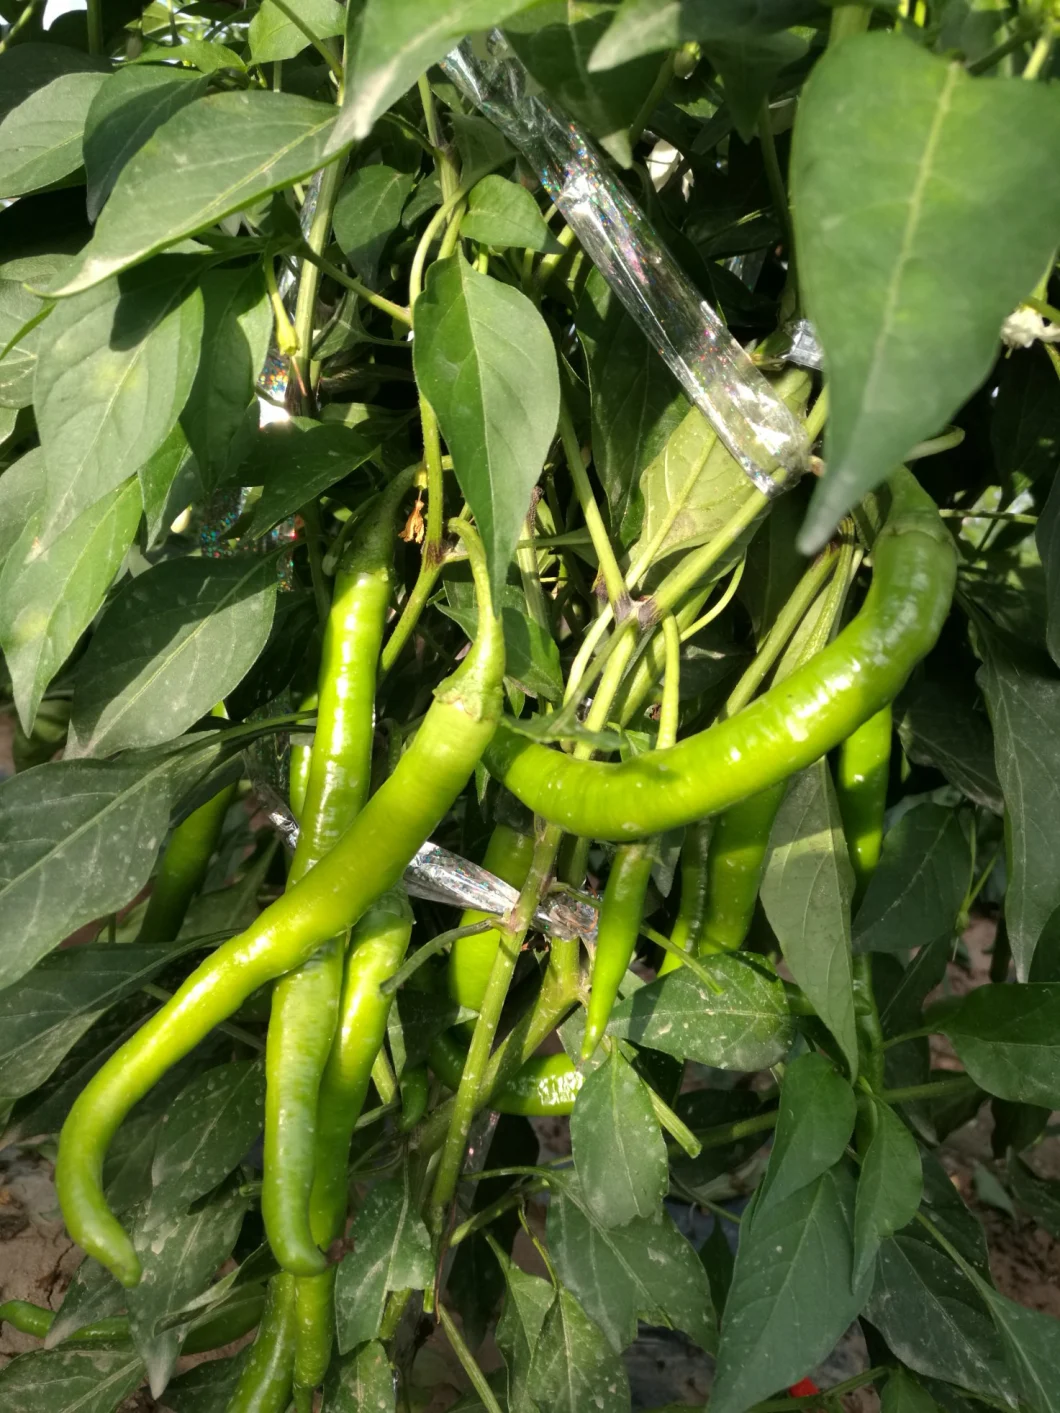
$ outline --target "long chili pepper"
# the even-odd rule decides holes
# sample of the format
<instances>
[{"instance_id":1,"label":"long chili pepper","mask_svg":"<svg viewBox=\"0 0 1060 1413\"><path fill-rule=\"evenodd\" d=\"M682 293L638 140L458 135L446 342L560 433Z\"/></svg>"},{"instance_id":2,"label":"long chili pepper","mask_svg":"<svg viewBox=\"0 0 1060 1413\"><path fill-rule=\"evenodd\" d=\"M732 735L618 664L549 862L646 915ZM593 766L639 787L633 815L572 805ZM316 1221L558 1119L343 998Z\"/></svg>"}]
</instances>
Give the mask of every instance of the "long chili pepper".
<instances>
[{"instance_id":1,"label":"long chili pepper","mask_svg":"<svg viewBox=\"0 0 1060 1413\"><path fill-rule=\"evenodd\" d=\"M762 879L771 830L785 793L785 780L725 810L715 821L707 862L707 900L698 952L703 953L738 949L747 937Z\"/></svg>"},{"instance_id":2,"label":"long chili pepper","mask_svg":"<svg viewBox=\"0 0 1060 1413\"><path fill-rule=\"evenodd\" d=\"M699 948L706 909L707 893L707 864L712 825L709 820L693 822L687 829L680 856L680 887L679 908L670 937L671 942L682 950L695 953ZM680 957L675 952L666 952L658 968L658 976L667 974L681 965Z\"/></svg>"},{"instance_id":3,"label":"long chili pepper","mask_svg":"<svg viewBox=\"0 0 1060 1413\"><path fill-rule=\"evenodd\" d=\"M532 1117L562 1116L571 1113L577 1093L583 1082L583 1077L565 1054L532 1057L524 1064L513 1078L501 1091L490 1098L489 1107L500 1113ZM432 1042L430 1057L431 1068L447 1087L456 1092L467 1053L450 1031Z\"/></svg>"},{"instance_id":4,"label":"long chili pepper","mask_svg":"<svg viewBox=\"0 0 1060 1413\"><path fill-rule=\"evenodd\" d=\"M862 609L836 640L781 684L773 687L741 712L672 747L615 763L582 761L526 739L503 722L486 756L487 767L531 810L568 831L604 840L624 840L651 835L714 814L785 779L834 747L896 695L916 663L933 647L949 608L957 569L954 547L933 503L904 467L889 478L890 511L873 547L874 578Z\"/></svg>"},{"instance_id":5,"label":"long chili pepper","mask_svg":"<svg viewBox=\"0 0 1060 1413\"><path fill-rule=\"evenodd\" d=\"M392 481L361 528L338 572L325 633L318 685L317 719L301 811L301 826L288 882L296 885L335 844L366 802L369 791L377 666L389 599L397 504L413 479L411 469ZM344 935L330 938L310 960L275 983L266 1046L266 1093L262 1213L268 1240L281 1267L299 1276L319 1275L327 1263L310 1233L309 1210L318 1094L336 1025L343 974Z\"/></svg>"},{"instance_id":6,"label":"long chili pepper","mask_svg":"<svg viewBox=\"0 0 1060 1413\"><path fill-rule=\"evenodd\" d=\"M623 846L617 852L609 874L600 910L596 948L591 977L591 988L582 1047L582 1058L587 1059L594 1053L606 1029L619 988L633 955L640 927L655 854L653 843Z\"/></svg>"},{"instance_id":7,"label":"long chili pepper","mask_svg":"<svg viewBox=\"0 0 1060 1413\"><path fill-rule=\"evenodd\" d=\"M892 708L889 704L865 722L841 744L838 757L835 781L838 801L850 858L855 873L856 897L860 898L879 860L881 850L892 738Z\"/></svg>"},{"instance_id":8,"label":"long chili pepper","mask_svg":"<svg viewBox=\"0 0 1060 1413\"><path fill-rule=\"evenodd\" d=\"M73 1105L60 1137L55 1183L70 1236L128 1286L137 1284L141 1266L129 1238L106 1204L101 1183L103 1158L122 1118L157 1080L259 987L305 962L322 944L357 921L382 894L400 881L406 867L460 794L495 731L500 714L504 658L503 635L490 603L485 555L471 527L457 520L452 527L469 542L478 598L478 633L464 661L439 689L413 741L396 768L330 853L304 878L268 907L245 931L223 945L187 978L171 999L95 1075Z\"/></svg>"},{"instance_id":9,"label":"long chili pepper","mask_svg":"<svg viewBox=\"0 0 1060 1413\"><path fill-rule=\"evenodd\" d=\"M181 1354L199 1353L219 1348L241 1337L258 1324L265 1304L265 1293L262 1287L253 1288L258 1294L252 1297L249 1285L245 1289L248 1297L219 1310L187 1333L181 1344ZM26 1301L12 1300L0 1304L0 1323L9 1322L16 1330L44 1339L54 1323L56 1312ZM118 1344L131 1341L130 1323L128 1316L114 1316L95 1321L78 1329L60 1343L65 1347Z\"/></svg>"},{"instance_id":10,"label":"long chili pepper","mask_svg":"<svg viewBox=\"0 0 1060 1413\"><path fill-rule=\"evenodd\" d=\"M219 841L225 817L236 796L238 785L234 783L222 789L190 814L173 830L163 855L137 938L141 942L169 942L177 937L189 905L201 889L213 854Z\"/></svg>"},{"instance_id":11,"label":"long chili pepper","mask_svg":"<svg viewBox=\"0 0 1060 1413\"><path fill-rule=\"evenodd\" d=\"M500 939L500 934L495 928L485 932L457 939L450 950L448 968L448 987L451 998L472 1011L480 1008ZM534 841L532 835L519 832L503 824L497 824L491 836L483 860L483 866L514 888L521 888L525 882L533 855ZM469 908L462 915L459 926L464 927L486 919L489 915Z\"/></svg>"},{"instance_id":12,"label":"long chili pepper","mask_svg":"<svg viewBox=\"0 0 1060 1413\"><path fill-rule=\"evenodd\" d=\"M270 1279L264 1313L235 1391L224 1413L286 1413L291 1397L294 1359L294 1277L282 1272Z\"/></svg>"},{"instance_id":13,"label":"long chili pepper","mask_svg":"<svg viewBox=\"0 0 1060 1413\"><path fill-rule=\"evenodd\" d=\"M347 1212L349 1151L352 1135L367 1094L372 1067L384 1041L393 995L380 992L380 987L401 965L410 939L413 917L404 889L397 886L377 901L353 928L347 955L337 1029L320 1084L316 1121L313 1185L308 1209L312 1241L325 1249L342 1233ZM297 1281L294 1392L298 1404L309 1404L308 1393L322 1381L331 1358L334 1328L333 1297L335 1267Z\"/></svg>"}]
</instances>

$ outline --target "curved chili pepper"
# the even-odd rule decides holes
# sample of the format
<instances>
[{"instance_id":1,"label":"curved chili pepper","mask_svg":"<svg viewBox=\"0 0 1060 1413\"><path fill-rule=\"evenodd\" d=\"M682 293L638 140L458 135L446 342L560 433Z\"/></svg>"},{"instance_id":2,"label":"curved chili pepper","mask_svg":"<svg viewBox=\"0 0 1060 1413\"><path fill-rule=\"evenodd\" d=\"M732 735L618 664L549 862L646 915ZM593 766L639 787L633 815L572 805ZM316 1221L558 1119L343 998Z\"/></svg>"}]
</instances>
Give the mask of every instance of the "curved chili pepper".
<instances>
[{"instance_id":1,"label":"curved chili pepper","mask_svg":"<svg viewBox=\"0 0 1060 1413\"><path fill-rule=\"evenodd\" d=\"M457 939L451 946L448 967L448 987L451 998L463 1006L476 1011L480 1008L500 940L500 934L495 928L481 933ZM531 835L519 832L503 824L498 824L491 835L483 860L483 866L512 887L521 888L526 880L534 850L534 841ZM469 908L462 915L459 926L464 927L487 919L491 915Z\"/></svg>"},{"instance_id":2,"label":"curved chili pepper","mask_svg":"<svg viewBox=\"0 0 1060 1413\"><path fill-rule=\"evenodd\" d=\"M188 1332L181 1344L181 1354L199 1353L219 1348L241 1337L258 1324L265 1304L264 1288L247 1286L244 1293L246 1298L221 1309ZM21 1332L43 1339L49 1333L57 1313L27 1301L13 1300L0 1304L0 1323L7 1322ZM130 1323L128 1316L113 1316L83 1326L61 1342L64 1347L122 1343L131 1341Z\"/></svg>"},{"instance_id":3,"label":"curved chili pepper","mask_svg":"<svg viewBox=\"0 0 1060 1413\"><path fill-rule=\"evenodd\" d=\"M137 938L141 942L169 942L177 937L189 905L201 888L220 837L225 817L237 793L238 783L233 783L220 791L190 814L173 830L159 866Z\"/></svg>"},{"instance_id":4,"label":"curved chili pepper","mask_svg":"<svg viewBox=\"0 0 1060 1413\"><path fill-rule=\"evenodd\" d=\"M892 708L890 703L865 722L841 744L835 776L837 797L847 845L855 875L856 897L860 897L879 860L881 851L892 738Z\"/></svg>"},{"instance_id":5,"label":"curved chili pepper","mask_svg":"<svg viewBox=\"0 0 1060 1413\"><path fill-rule=\"evenodd\" d=\"M379 987L397 971L405 956L414 919L403 888L397 887L378 899L352 930L343 981L339 1024L321 1081L317 1108L314 1172L309 1211L312 1240L324 1249L343 1232L347 1209L350 1142L368 1090L372 1067L384 1040L393 994L382 994ZM296 1350L294 1379L296 1394L316 1387L322 1380L330 1361L334 1327L333 1294L335 1271L333 1266L320 1274L299 1280L296 1287Z\"/></svg>"},{"instance_id":6,"label":"curved chili pepper","mask_svg":"<svg viewBox=\"0 0 1060 1413\"><path fill-rule=\"evenodd\" d=\"M411 1131L426 1113L429 1098L430 1082L426 1066L422 1064L406 1068L402 1074L399 1083L401 1103L400 1129L404 1132Z\"/></svg>"},{"instance_id":7,"label":"curved chili pepper","mask_svg":"<svg viewBox=\"0 0 1060 1413\"><path fill-rule=\"evenodd\" d=\"M590 992L581 1055L587 1060L595 1051L606 1029L619 989L633 956L640 927L654 860L654 848L650 843L622 846L616 853L608 878L600 910L596 947L592 968Z\"/></svg>"},{"instance_id":8,"label":"curved chili pepper","mask_svg":"<svg viewBox=\"0 0 1060 1413\"><path fill-rule=\"evenodd\" d=\"M224 944L189 976L171 999L101 1067L74 1103L60 1136L55 1184L70 1236L127 1285L137 1284L141 1265L126 1233L106 1204L101 1183L103 1158L121 1119L164 1073L261 986L305 962L326 941L352 925L388 889L398 884L410 860L456 801L494 733L501 710L504 646L500 625L491 608L484 554L478 541L471 561L477 584L479 621L476 638L463 662L439 689L412 743L394 771L336 845L307 876L277 899L242 933ZM459 521L453 527L469 538L473 532Z\"/></svg>"},{"instance_id":9,"label":"curved chili pepper","mask_svg":"<svg viewBox=\"0 0 1060 1413\"><path fill-rule=\"evenodd\" d=\"M503 723L485 757L488 769L532 811L571 832L603 840L627 840L657 833L712 815L772 786L821 757L894 698L916 663L934 646L949 608L956 572L955 548L929 497L904 468L889 479L890 511L873 547L874 579L861 611L827 648L739 713L674 746L615 763L583 761L531 741Z\"/></svg>"},{"instance_id":10,"label":"curved chili pepper","mask_svg":"<svg viewBox=\"0 0 1060 1413\"><path fill-rule=\"evenodd\" d=\"M583 1083L583 1076L564 1053L532 1057L498 1094L491 1096L488 1107L500 1113L532 1117L557 1117L572 1113L576 1096ZM465 1060L465 1051L449 1031L432 1042L429 1058L431 1068L447 1087L455 1092L458 1087Z\"/></svg>"},{"instance_id":11,"label":"curved chili pepper","mask_svg":"<svg viewBox=\"0 0 1060 1413\"><path fill-rule=\"evenodd\" d=\"M226 1408L226 1413L286 1413L291 1398L294 1357L294 1277L282 1272L270 1279L264 1313L235 1391Z\"/></svg>"},{"instance_id":12,"label":"curved chili pepper","mask_svg":"<svg viewBox=\"0 0 1060 1413\"><path fill-rule=\"evenodd\" d=\"M411 469L391 483L361 527L338 573L324 639L318 686L317 718L300 818L302 822L288 882L296 885L334 846L363 806L369 793L377 668L390 592L390 568L396 535L395 512L412 479ZM309 1210L313 1176L317 1098L337 1022L343 971L344 935L331 938L310 960L275 983L266 1046L266 1088L262 1213L268 1240L281 1267L301 1277L323 1273L327 1260L311 1238Z\"/></svg>"}]
</instances>

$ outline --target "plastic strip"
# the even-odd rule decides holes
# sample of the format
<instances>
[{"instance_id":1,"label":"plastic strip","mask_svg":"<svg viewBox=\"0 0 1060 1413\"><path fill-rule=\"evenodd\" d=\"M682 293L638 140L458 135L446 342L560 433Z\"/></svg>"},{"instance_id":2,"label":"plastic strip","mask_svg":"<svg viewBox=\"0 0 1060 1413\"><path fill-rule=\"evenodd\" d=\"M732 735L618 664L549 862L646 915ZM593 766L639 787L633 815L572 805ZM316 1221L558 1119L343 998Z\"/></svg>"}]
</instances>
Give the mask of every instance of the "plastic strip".
<instances>
[{"instance_id":1,"label":"plastic strip","mask_svg":"<svg viewBox=\"0 0 1060 1413\"><path fill-rule=\"evenodd\" d=\"M445 74L530 161L583 249L756 487L768 495L776 494L809 467L809 447L802 427L669 252L587 136L534 88L527 70L509 50L499 30L489 37L489 52L481 56L467 40L440 63Z\"/></svg>"}]
</instances>

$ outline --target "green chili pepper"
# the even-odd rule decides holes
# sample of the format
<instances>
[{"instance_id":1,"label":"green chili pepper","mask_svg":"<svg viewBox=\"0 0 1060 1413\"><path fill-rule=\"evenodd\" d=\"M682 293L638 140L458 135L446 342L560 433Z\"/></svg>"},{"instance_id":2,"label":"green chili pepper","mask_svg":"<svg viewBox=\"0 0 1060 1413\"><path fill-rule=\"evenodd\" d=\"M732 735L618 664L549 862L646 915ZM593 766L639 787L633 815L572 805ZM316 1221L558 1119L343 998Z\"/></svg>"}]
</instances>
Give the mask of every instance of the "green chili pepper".
<instances>
[{"instance_id":1,"label":"green chili pepper","mask_svg":"<svg viewBox=\"0 0 1060 1413\"><path fill-rule=\"evenodd\" d=\"M700 944L707 903L707 862L712 826L709 820L696 822L688 827L680 855L680 891L679 908L670 937L671 943L685 952L697 952ZM676 953L666 952L658 968L658 976L667 974L682 964Z\"/></svg>"},{"instance_id":2,"label":"green chili pepper","mask_svg":"<svg viewBox=\"0 0 1060 1413\"><path fill-rule=\"evenodd\" d=\"M500 940L500 934L495 928L485 932L457 939L450 950L448 969L448 987L451 998L472 1011L480 1008ZM514 888L521 888L526 880L534 850L534 837L499 823L493 831L483 859L483 866ZM459 926L465 927L486 919L491 915L469 908L462 915Z\"/></svg>"},{"instance_id":3,"label":"green chili pepper","mask_svg":"<svg viewBox=\"0 0 1060 1413\"><path fill-rule=\"evenodd\" d=\"M217 1312L190 1329L182 1342L181 1354L191 1354L213 1350L240 1338L259 1323L265 1302L265 1292L261 1286L247 1287L243 1293L244 1299L225 1303ZM14 1300L0 1304L0 1323L5 1321L21 1332L43 1339L49 1332L56 1317L55 1312L27 1301ZM67 1347L120 1344L132 1341L128 1316L113 1316L90 1323L73 1332L62 1344Z\"/></svg>"},{"instance_id":4,"label":"green chili pepper","mask_svg":"<svg viewBox=\"0 0 1060 1413\"><path fill-rule=\"evenodd\" d=\"M300 817L302 823L288 882L296 885L332 848L362 808L369 792L377 667L389 598L397 503L412 481L409 470L389 486L363 525L339 571L325 632L318 686L317 720ZM327 1262L311 1236L309 1217L318 1093L336 1027L343 973L344 935L331 938L316 955L274 985L266 1049L266 1094L262 1213L270 1245L281 1267L299 1276L318 1275Z\"/></svg>"},{"instance_id":5,"label":"green chili pepper","mask_svg":"<svg viewBox=\"0 0 1060 1413\"><path fill-rule=\"evenodd\" d=\"M632 959L640 927L654 859L654 848L650 843L622 846L616 853L608 878L600 910L595 954L592 968L591 985L582 1050L582 1059L591 1057L603 1036L622 981Z\"/></svg>"},{"instance_id":6,"label":"green chili pepper","mask_svg":"<svg viewBox=\"0 0 1060 1413\"><path fill-rule=\"evenodd\" d=\"M343 1232L347 1210L349 1149L353 1131L367 1095L372 1068L384 1040L393 995L380 993L380 985L396 972L404 959L414 919L403 888L391 889L359 920L351 935L343 983L339 1023L320 1085L316 1124L314 1176L309 1210L312 1239L324 1249ZM322 1380L330 1360L334 1325L333 1304L334 1268L296 1282L296 1391L315 1388Z\"/></svg>"},{"instance_id":7,"label":"green chili pepper","mask_svg":"<svg viewBox=\"0 0 1060 1413\"><path fill-rule=\"evenodd\" d=\"M403 1132L408 1132L416 1126L426 1113L429 1098L430 1080L426 1066L422 1064L406 1068L401 1075L399 1083L401 1103L401 1112L400 1127Z\"/></svg>"},{"instance_id":8,"label":"green chili pepper","mask_svg":"<svg viewBox=\"0 0 1060 1413\"><path fill-rule=\"evenodd\" d=\"M171 942L177 937L189 905L201 888L220 837L225 817L237 794L238 784L233 783L220 791L186 817L172 832L161 861L138 935L138 942Z\"/></svg>"},{"instance_id":9,"label":"green chili pepper","mask_svg":"<svg viewBox=\"0 0 1060 1413\"><path fill-rule=\"evenodd\" d=\"M889 480L890 510L873 548L874 579L861 612L826 649L739 713L678 744L616 763L582 761L529 740L503 723L486 755L487 766L528 808L567 831L600 839L626 840L650 835L701 819L771 787L832 749L897 694L913 667L933 646L949 608L955 578L956 558L953 543L928 496L904 467Z\"/></svg>"},{"instance_id":10,"label":"green chili pepper","mask_svg":"<svg viewBox=\"0 0 1060 1413\"><path fill-rule=\"evenodd\" d=\"M771 830L785 793L786 781L781 782L725 810L716 820L708 854L707 906L704 914L702 934L698 949L702 953L738 949L744 942L751 925L765 864Z\"/></svg>"},{"instance_id":11,"label":"green chili pepper","mask_svg":"<svg viewBox=\"0 0 1060 1413\"><path fill-rule=\"evenodd\" d=\"M532 1057L490 1102L490 1108L500 1113L532 1117L557 1117L570 1114L584 1078L565 1054ZM432 1042L429 1058L430 1066L446 1086L456 1092L467 1055L450 1031Z\"/></svg>"},{"instance_id":12,"label":"green chili pepper","mask_svg":"<svg viewBox=\"0 0 1060 1413\"><path fill-rule=\"evenodd\" d=\"M297 821L301 820L307 792L312 753L313 735L301 728L291 733L288 764L289 778L289 801L292 813ZM316 711L318 703L318 693L313 692L302 699L300 706L301 712Z\"/></svg>"},{"instance_id":13,"label":"green chili pepper","mask_svg":"<svg viewBox=\"0 0 1060 1413\"><path fill-rule=\"evenodd\" d=\"M17 1331L42 1339L48 1334L55 1317L55 1312L25 1300L9 1300L0 1304L0 1324L7 1322Z\"/></svg>"},{"instance_id":14,"label":"green chili pepper","mask_svg":"<svg viewBox=\"0 0 1060 1413\"><path fill-rule=\"evenodd\" d=\"M282 1272L270 1279L264 1313L235 1391L226 1408L226 1413L286 1413L291 1398L294 1357L294 1277Z\"/></svg>"},{"instance_id":15,"label":"green chili pepper","mask_svg":"<svg viewBox=\"0 0 1060 1413\"><path fill-rule=\"evenodd\" d=\"M836 773L836 791L847 844L855 875L856 898L860 898L879 860L883 835L883 823L888 783L892 732L892 708L889 704L865 722L841 744Z\"/></svg>"},{"instance_id":16,"label":"green chili pepper","mask_svg":"<svg viewBox=\"0 0 1060 1413\"><path fill-rule=\"evenodd\" d=\"M103 1159L112 1137L125 1114L162 1076L259 987L304 963L326 941L352 925L388 889L397 885L412 857L444 817L467 782L495 730L500 713L505 651L500 627L490 605L485 555L469 526L457 520L453 528L469 541L478 595L479 622L475 641L461 665L439 689L412 743L395 770L336 845L307 876L277 899L242 933L224 944L189 976L168 1003L104 1064L74 1103L60 1137L55 1183L70 1236L127 1285L137 1284L141 1264L125 1232L105 1203L101 1181Z\"/></svg>"}]
</instances>

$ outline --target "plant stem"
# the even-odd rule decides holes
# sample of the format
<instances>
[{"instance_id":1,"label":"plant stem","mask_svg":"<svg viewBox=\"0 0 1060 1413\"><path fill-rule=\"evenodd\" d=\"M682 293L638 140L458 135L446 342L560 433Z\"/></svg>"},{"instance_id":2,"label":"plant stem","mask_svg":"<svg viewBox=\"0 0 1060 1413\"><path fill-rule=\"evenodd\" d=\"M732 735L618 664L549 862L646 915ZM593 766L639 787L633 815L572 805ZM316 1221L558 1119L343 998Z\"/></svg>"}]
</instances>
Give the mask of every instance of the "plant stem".
<instances>
[{"instance_id":1,"label":"plant stem","mask_svg":"<svg viewBox=\"0 0 1060 1413\"><path fill-rule=\"evenodd\" d=\"M294 357L297 378L303 391L303 414L309 416L316 414L312 375L312 350L316 311L321 280L321 268L309 259L303 259L299 275L299 282L294 318L294 328L297 345ZM328 244L335 204L345 169L345 160L340 158L322 171L316 205L306 240L308 250L319 257Z\"/></svg>"},{"instance_id":2,"label":"plant stem","mask_svg":"<svg viewBox=\"0 0 1060 1413\"><path fill-rule=\"evenodd\" d=\"M506 1193L488 1206L482 1209L454 1229L449 1239L449 1247L456 1246L482 1228L488 1226L507 1211L524 1203L528 1197L547 1188L547 1179L540 1178L528 1183L525 1187Z\"/></svg>"},{"instance_id":3,"label":"plant stem","mask_svg":"<svg viewBox=\"0 0 1060 1413\"><path fill-rule=\"evenodd\" d=\"M726 1146L743 1138L767 1132L776 1126L779 1111L774 1110L764 1114L707 1129L696 1134L702 1151Z\"/></svg>"},{"instance_id":4,"label":"plant stem","mask_svg":"<svg viewBox=\"0 0 1060 1413\"><path fill-rule=\"evenodd\" d=\"M664 60L648 94L629 130L629 138L630 148L634 147L642 135L644 128L669 85L674 73L674 54L669 52Z\"/></svg>"},{"instance_id":5,"label":"plant stem","mask_svg":"<svg viewBox=\"0 0 1060 1413\"><path fill-rule=\"evenodd\" d=\"M101 55L103 51L103 27L102 0L87 0L87 9L86 13L88 50L91 55ZM32 0L23 15L19 15L17 25L33 10Z\"/></svg>"},{"instance_id":6,"label":"plant stem","mask_svg":"<svg viewBox=\"0 0 1060 1413\"><path fill-rule=\"evenodd\" d=\"M1039 78L1045 67L1051 54L1057 31L1057 26L1051 19L1047 19L1039 36L1021 76L1025 80L1035 80Z\"/></svg>"},{"instance_id":7,"label":"plant stem","mask_svg":"<svg viewBox=\"0 0 1060 1413\"><path fill-rule=\"evenodd\" d=\"M771 121L768 97L763 99L758 117L758 134L762 150L767 182L775 211L781 225L785 249L789 263L789 275L794 266L795 246L787 192L777 153Z\"/></svg>"},{"instance_id":8,"label":"plant stem","mask_svg":"<svg viewBox=\"0 0 1060 1413\"><path fill-rule=\"evenodd\" d=\"M868 29L871 18L871 6L860 4L844 4L833 7L827 48L832 48L844 39L862 33Z\"/></svg>"},{"instance_id":9,"label":"plant stem","mask_svg":"<svg viewBox=\"0 0 1060 1413\"><path fill-rule=\"evenodd\" d=\"M1035 297L1029 297L1023 301L1023 305L1030 308L1051 322L1060 324L1060 310L1048 303L1043 299Z\"/></svg>"},{"instance_id":10,"label":"plant stem","mask_svg":"<svg viewBox=\"0 0 1060 1413\"><path fill-rule=\"evenodd\" d=\"M422 74L418 81L418 90L427 126L428 136L438 175L443 203L449 202L459 187L459 173L449 148L445 141L427 74Z\"/></svg>"},{"instance_id":11,"label":"plant stem","mask_svg":"<svg viewBox=\"0 0 1060 1413\"><path fill-rule=\"evenodd\" d=\"M611 540L593 493L566 400L561 400L559 419L559 430L568 468L575 486L575 490L593 545L612 611L620 618L621 608L628 600L625 580L611 544Z\"/></svg>"},{"instance_id":12,"label":"plant stem","mask_svg":"<svg viewBox=\"0 0 1060 1413\"><path fill-rule=\"evenodd\" d=\"M376 293L358 279L348 274L323 256L301 245L296 252L342 286L354 292L374 307L411 329L412 321L410 310Z\"/></svg>"},{"instance_id":13,"label":"plant stem","mask_svg":"<svg viewBox=\"0 0 1060 1413\"><path fill-rule=\"evenodd\" d=\"M391 995L400 987L424 964L432 957L455 941L491 930L495 924L492 920L485 920L441 932L417 949L401 968L379 986L380 994Z\"/></svg>"},{"instance_id":14,"label":"plant stem","mask_svg":"<svg viewBox=\"0 0 1060 1413\"><path fill-rule=\"evenodd\" d=\"M652 596L658 616L672 610L688 591L696 587L746 530L750 528L768 506L770 498L756 489L710 541L690 554L664 578Z\"/></svg>"},{"instance_id":15,"label":"plant stem","mask_svg":"<svg viewBox=\"0 0 1060 1413\"><path fill-rule=\"evenodd\" d=\"M331 598L325 578L321 548L321 541L323 533L319 504L314 500L302 506L299 513L305 525L305 544L309 560L312 588L319 622L322 628L326 623L330 612Z\"/></svg>"},{"instance_id":16,"label":"plant stem","mask_svg":"<svg viewBox=\"0 0 1060 1413\"><path fill-rule=\"evenodd\" d=\"M892 1105L917 1101L922 1099L951 1098L972 1092L978 1088L974 1080L968 1075L958 1075L954 1078L882 1091L877 1097Z\"/></svg>"}]
</instances>

